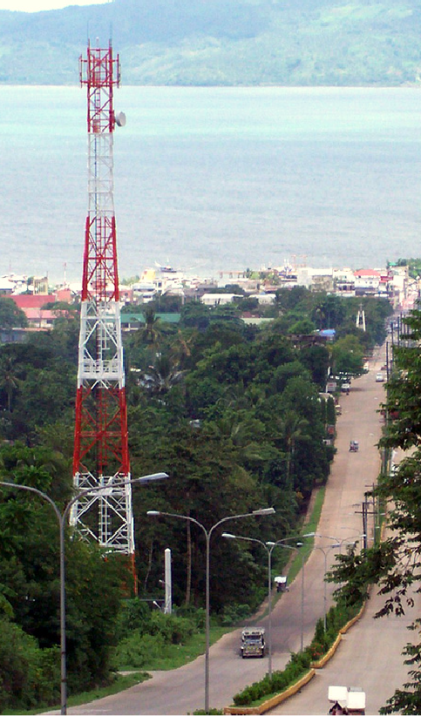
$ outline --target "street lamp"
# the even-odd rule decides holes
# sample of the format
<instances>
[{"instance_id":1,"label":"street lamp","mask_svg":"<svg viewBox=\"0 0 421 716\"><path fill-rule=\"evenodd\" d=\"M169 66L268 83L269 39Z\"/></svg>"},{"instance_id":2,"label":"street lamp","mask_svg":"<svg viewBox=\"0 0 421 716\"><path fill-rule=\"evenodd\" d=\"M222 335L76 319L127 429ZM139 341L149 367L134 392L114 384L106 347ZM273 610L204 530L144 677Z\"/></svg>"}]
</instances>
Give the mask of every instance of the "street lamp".
<instances>
[{"instance_id":1,"label":"street lamp","mask_svg":"<svg viewBox=\"0 0 421 716\"><path fill-rule=\"evenodd\" d=\"M210 567L210 539L215 529L222 524L230 520L236 520L253 516L261 516L270 515L275 513L275 509L271 507L269 508L263 508L255 510L249 513L229 516L223 518L217 522L208 530L199 521L192 517L175 513L153 510L149 510L146 514L150 516L165 516L192 522L202 529L206 540L206 565L205 588L205 606L206 618L205 627L206 635L205 658L205 712L209 713L209 659L210 637L210 581L209 577Z\"/></svg>"},{"instance_id":2,"label":"street lamp","mask_svg":"<svg viewBox=\"0 0 421 716\"><path fill-rule=\"evenodd\" d=\"M268 673L270 678L272 675L272 578L271 574L272 570L272 555L273 549L277 546L293 550L297 549L303 544L298 542L296 547L283 544L282 543L289 539L295 539L291 537L274 542L269 541L267 542L254 538L240 536L229 533L223 533L222 537L229 539L236 539L246 541L255 542L261 545L266 550L268 557ZM303 616L304 582L304 572L302 571L302 591L301 604L302 608L301 621L301 651L303 651ZM302 566L302 570L304 569L304 558L301 552Z\"/></svg>"},{"instance_id":3,"label":"street lamp","mask_svg":"<svg viewBox=\"0 0 421 716\"><path fill-rule=\"evenodd\" d=\"M323 553L324 557L324 631L326 631L327 623L326 625L327 611L327 585L326 581L327 565L327 555L330 549L341 548L341 543L337 539L337 538L312 532L302 536L305 537L312 537L316 536L322 538L335 540L337 541L333 544L323 548L323 547L314 544L314 549L318 549Z\"/></svg>"},{"instance_id":4,"label":"street lamp","mask_svg":"<svg viewBox=\"0 0 421 716\"><path fill-rule=\"evenodd\" d=\"M307 537L305 538L312 537L321 537L319 538L334 540L332 541L338 542L338 538L333 536L323 535L319 533L315 532L312 532L302 535L302 537Z\"/></svg>"},{"instance_id":5,"label":"street lamp","mask_svg":"<svg viewBox=\"0 0 421 716\"><path fill-rule=\"evenodd\" d=\"M358 539L352 539L352 536L348 536L337 541L340 542L340 554L342 551L342 545L344 544L349 545L353 544L354 545L360 544L362 538L366 538L366 534L360 532L360 530L353 528L349 528L344 526L340 529L352 529L355 533L354 537Z\"/></svg>"},{"instance_id":6,"label":"street lamp","mask_svg":"<svg viewBox=\"0 0 421 716\"><path fill-rule=\"evenodd\" d=\"M65 578L65 547L64 542L66 521L69 511L74 503L84 494L108 489L106 486L97 486L84 489L77 493L69 502L62 513L53 499L44 492L34 487L2 481L0 481L0 486L31 492L36 494L48 502L54 511L59 525L60 544L59 549L60 554L59 561L60 583L60 640L61 662L61 685L60 689L61 701L61 714L67 714L67 671L66 648L66 601ZM122 485L128 485L168 478L167 473L156 473L148 475L130 480L121 482Z\"/></svg>"},{"instance_id":7,"label":"street lamp","mask_svg":"<svg viewBox=\"0 0 421 716\"><path fill-rule=\"evenodd\" d=\"M300 555L301 561L301 627L300 646L300 650L302 653L304 649L303 645L304 635L304 554L299 548L303 546L303 542L297 542L295 547L277 542L274 546L279 546L286 549L297 550Z\"/></svg>"}]
</instances>

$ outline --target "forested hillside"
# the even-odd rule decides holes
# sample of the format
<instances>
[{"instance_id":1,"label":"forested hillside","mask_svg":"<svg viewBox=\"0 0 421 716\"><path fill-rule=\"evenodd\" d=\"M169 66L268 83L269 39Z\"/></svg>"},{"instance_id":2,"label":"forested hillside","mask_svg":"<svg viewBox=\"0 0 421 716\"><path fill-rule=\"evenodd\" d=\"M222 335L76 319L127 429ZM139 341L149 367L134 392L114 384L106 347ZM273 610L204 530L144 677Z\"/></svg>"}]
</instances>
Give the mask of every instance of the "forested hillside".
<instances>
[{"instance_id":1,"label":"forested hillside","mask_svg":"<svg viewBox=\"0 0 421 716\"><path fill-rule=\"evenodd\" d=\"M77 58L85 49L87 35L95 43L98 36L102 45L108 43L110 27L114 45L122 57L125 84L204 85L396 85L419 82L421 55L419 39L421 32L421 7L415 0L356 0L352 3L342 0L115 0L111 3L82 7L70 6L62 10L33 13L0 11L0 82L15 84L74 84L78 82Z\"/></svg>"},{"instance_id":2,"label":"forested hillside","mask_svg":"<svg viewBox=\"0 0 421 716\"><path fill-rule=\"evenodd\" d=\"M259 329L240 320L242 305L210 308L195 301L180 308L180 323L162 323L150 304L138 329L124 336L131 471L136 476L164 470L171 477L163 483L133 489L139 598L152 601L161 598L164 549L171 545L173 564L173 597L176 612L196 615L205 602L204 537L180 521L146 517L147 509L189 514L209 528L220 518L271 505L277 509L273 516L243 520L248 535L265 539L279 539L298 532L314 487L326 484L335 447L328 443L336 422L333 399L323 397L328 370L359 376L364 369L365 356L385 335L385 320L393 309L383 299L362 299L369 331L363 332L354 325L361 299L344 299L299 288L278 291L276 305L265 309L274 319ZM59 546L57 521L50 504L23 491L2 487L0 495L0 710L23 709L57 701L59 678ZM71 495L74 410L78 348L78 315L58 320L52 332L29 333L26 343L0 345L0 480L43 490L63 510ZM120 659L144 659L148 650L142 637L150 641L152 611L139 603L123 625L129 592L122 590L121 562L108 553L106 561L97 545L72 539L66 534L69 691L73 693L108 681L115 661L114 646L121 644ZM214 539L211 572L211 614L228 624L252 612L265 597L267 575L259 551L245 549L235 560L226 541ZM26 324L11 300L0 296L0 328ZM314 330L335 327L337 338L333 345L318 337ZM274 556L274 568L281 568L284 555ZM244 298L244 308L250 309L250 299Z\"/></svg>"}]
</instances>

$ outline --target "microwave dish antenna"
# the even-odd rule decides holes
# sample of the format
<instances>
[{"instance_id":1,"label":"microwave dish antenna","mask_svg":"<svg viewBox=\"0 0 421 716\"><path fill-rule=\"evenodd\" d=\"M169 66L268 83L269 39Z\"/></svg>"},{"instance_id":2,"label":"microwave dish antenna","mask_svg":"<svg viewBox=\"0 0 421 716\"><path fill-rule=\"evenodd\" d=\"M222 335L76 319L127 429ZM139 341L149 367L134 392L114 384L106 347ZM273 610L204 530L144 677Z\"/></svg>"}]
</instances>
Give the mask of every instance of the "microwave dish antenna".
<instances>
[{"instance_id":1,"label":"microwave dish antenna","mask_svg":"<svg viewBox=\"0 0 421 716\"><path fill-rule=\"evenodd\" d=\"M126 124L126 116L124 112L121 111L115 115L115 121L118 127L124 127Z\"/></svg>"}]
</instances>

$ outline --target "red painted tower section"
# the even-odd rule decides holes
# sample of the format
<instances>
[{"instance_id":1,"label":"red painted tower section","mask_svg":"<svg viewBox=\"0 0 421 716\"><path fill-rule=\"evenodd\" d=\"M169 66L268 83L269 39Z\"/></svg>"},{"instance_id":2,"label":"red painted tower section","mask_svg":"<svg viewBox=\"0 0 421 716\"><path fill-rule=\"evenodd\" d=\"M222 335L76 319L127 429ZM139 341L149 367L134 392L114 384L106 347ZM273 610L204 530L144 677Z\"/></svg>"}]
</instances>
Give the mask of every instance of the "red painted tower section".
<instances>
[{"instance_id":1,"label":"red painted tower section","mask_svg":"<svg viewBox=\"0 0 421 716\"><path fill-rule=\"evenodd\" d=\"M88 169L88 189L89 203L85 231L76 405L73 475L75 491L86 491L73 506L69 520L83 536L95 538L102 546L129 555L133 561L134 550L133 518L130 479L125 381L121 330L116 231L113 191L113 134L116 124L124 125L124 115L115 116L113 102L114 88L119 86L120 77L119 58L113 56L111 42L107 49L87 47L87 59L80 58L80 83L87 88ZM93 492L88 488L103 486L104 490Z\"/></svg>"}]
</instances>

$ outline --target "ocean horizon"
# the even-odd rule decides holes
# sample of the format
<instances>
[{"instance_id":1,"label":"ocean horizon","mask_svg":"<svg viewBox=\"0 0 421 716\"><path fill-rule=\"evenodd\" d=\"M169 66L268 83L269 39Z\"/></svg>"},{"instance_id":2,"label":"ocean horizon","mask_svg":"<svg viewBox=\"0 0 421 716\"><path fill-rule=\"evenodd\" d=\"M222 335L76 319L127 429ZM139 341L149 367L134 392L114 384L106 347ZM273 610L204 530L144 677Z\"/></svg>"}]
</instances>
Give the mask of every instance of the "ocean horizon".
<instances>
[{"instance_id":1,"label":"ocean horizon","mask_svg":"<svg viewBox=\"0 0 421 716\"><path fill-rule=\"evenodd\" d=\"M415 88L247 88L123 87L115 92L114 107L127 113L127 125L114 133L114 191L120 278L139 275L145 268L168 264L186 272L211 277L222 271L278 266L294 261L316 267L383 267L387 261L418 256L421 220L421 147L420 143L421 93ZM78 87L29 87L1 86L0 144L3 161L3 181L0 244L0 274L48 275L51 281L80 281L87 207L87 154L86 91Z\"/></svg>"}]
</instances>

